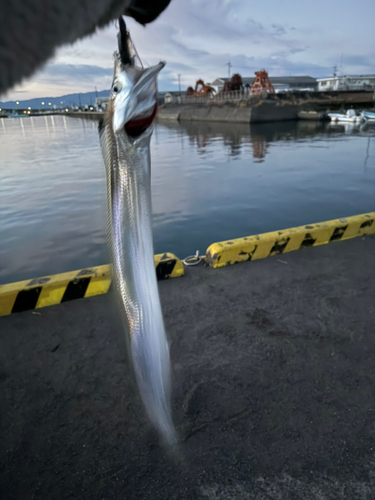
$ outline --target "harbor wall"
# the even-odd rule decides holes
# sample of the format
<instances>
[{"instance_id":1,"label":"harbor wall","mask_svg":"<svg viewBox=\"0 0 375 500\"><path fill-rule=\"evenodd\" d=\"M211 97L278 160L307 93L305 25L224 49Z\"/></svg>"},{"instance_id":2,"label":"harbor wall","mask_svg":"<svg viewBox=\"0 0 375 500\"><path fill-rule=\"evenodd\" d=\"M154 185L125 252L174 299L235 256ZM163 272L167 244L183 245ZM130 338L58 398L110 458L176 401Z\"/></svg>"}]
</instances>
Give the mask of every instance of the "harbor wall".
<instances>
[{"instance_id":1,"label":"harbor wall","mask_svg":"<svg viewBox=\"0 0 375 500\"><path fill-rule=\"evenodd\" d=\"M158 112L158 118L162 120L185 121L206 121L221 122L244 123L256 123L277 121L294 120L298 119L298 113L303 107L292 104L277 105L274 101L265 101L259 105L250 106L241 101L236 104L228 102L224 103L214 103L185 105L187 104L168 105L161 107Z\"/></svg>"},{"instance_id":2,"label":"harbor wall","mask_svg":"<svg viewBox=\"0 0 375 500\"><path fill-rule=\"evenodd\" d=\"M248 99L225 101L209 101L186 103L172 103L160 105L157 117L161 120L175 122L192 122L197 121L208 122L241 123L245 124L297 120L299 111L310 111L325 112L349 109L370 109L373 105L373 100L369 101L368 93L353 93L353 95L326 95L316 92L314 96L310 94L280 94L269 96L266 100L255 97ZM104 112L69 112L64 115L89 119L98 120L103 117Z\"/></svg>"},{"instance_id":3,"label":"harbor wall","mask_svg":"<svg viewBox=\"0 0 375 500\"><path fill-rule=\"evenodd\" d=\"M306 110L326 112L352 108L356 109L371 108L374 104L374 92L351 92L309 92L287 93L270 95L265 100L255 95L248 99L244 99L220 101L216 97L212 102L207 100L178 103L171 103L160 106L157 117L162 120L185 121L203 121L241 123L256 123L291 120L298 120L298 112Z\"/></svg>"},{"instance_id":4,"label":"harbor wall","mask_svg":"<svg viewBox=\"0 0 375 500\"><path fill-rule=\"evenodd\" d=\"M166 120L174 122L179 121L204 121L219 122L242 123L248 124L275 121L295 120L298 119L297 113L302 107L295 105L277 105L269 101L265 101L261 104L253 107L241 104L234 104L229 102L203 105L198 104L188 105L184 104L168 105L159 108L157 117L162 120ZM73 112L64 114L67 116L96 120L100 120L104 114L103 112Z\"/></svg>"}]
</instances>

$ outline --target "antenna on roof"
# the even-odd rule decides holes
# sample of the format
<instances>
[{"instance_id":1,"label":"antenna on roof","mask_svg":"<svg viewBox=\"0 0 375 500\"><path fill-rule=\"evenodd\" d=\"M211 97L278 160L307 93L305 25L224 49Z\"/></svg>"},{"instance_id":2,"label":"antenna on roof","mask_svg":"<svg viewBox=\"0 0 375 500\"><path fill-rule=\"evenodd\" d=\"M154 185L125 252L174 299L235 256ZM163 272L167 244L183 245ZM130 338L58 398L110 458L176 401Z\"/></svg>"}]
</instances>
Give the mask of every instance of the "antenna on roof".
<instances>
[{"instance_id":1,"label":"antenna on roof","mask_svg":"<svg viewBox=\"0 0 375 500\"><path fill-rule=\"evenodd\" d=\"M336 64L333 68L333 77L336 77L337 75L337 66Z\"/></svg>"},{"instance_id":2,"label":"antenna on roof","mask_svg":"<svg viewBox=\"0 0 375 500\"><path fill-rule=\"evenodd\" d=\"M228 78L230 81L230 69L232 66L231 62L229 60L229 62L224 65L227 65L228 67Z\"/></svg>"}]
</instances>

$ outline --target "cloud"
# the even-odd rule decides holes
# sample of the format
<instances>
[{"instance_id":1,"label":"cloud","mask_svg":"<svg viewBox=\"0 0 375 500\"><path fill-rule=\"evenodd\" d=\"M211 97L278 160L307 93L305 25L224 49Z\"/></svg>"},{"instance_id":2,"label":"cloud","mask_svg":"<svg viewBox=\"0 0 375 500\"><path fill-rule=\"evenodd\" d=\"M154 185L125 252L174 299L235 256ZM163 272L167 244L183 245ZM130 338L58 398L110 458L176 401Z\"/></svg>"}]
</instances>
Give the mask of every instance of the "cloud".
<instances>
[{"instance_id":1,"label":"cloud","mask_svg":"<svg viewBox=\"0 0 375 500\"><path fill-rule=\"evenodd\" d=\"M80 64L82 65L72 64L49 64L43 71L44 75L53 77L74 78L79 79L83 77L86 78L93 78L107 76L111 76L113 73L113 68L105 68L98 66Z\"/></svg>"},{"instance_id":2,"label":"cloud","mask_svg":"<svg viewBox=\"0 0 375 500\"><path fill-rule=\"evenodd\" d=\"M280 24L273 24L271 25L273 29L277 34L282 35L287 33L287 29L283 26Z\"/></svg>"},{"instance_id":3,"label":"cloud","mask_svg":"<svg viewBox=\"0 0 375 500\"><path fill-rule=\"evenodd\" d=\"M110 88L113 76L113 68L84 64L70 64L50 63L38 72L27 82L23 85L24 89L17 88L2 97L2 101L15 100L17 94L23 93L23 98L28 99L36 97L57 96L71 93L93 91L96 87L100 90Z\"/></svg>"},{"instance_id":4,"label":"cloud","mask_svg":"<svg viewBox=\"0 0 375 500\"><path fill-rule=\"evenodd\" d=\"M113 68L105 68L100 66L83 64L65 64L53 63L47 65L39 72L34 76L33 80L37 80L41 84L45 83L64 85L71 87L77 85L81 85L85 86L89 81L91 86L106 80L112 79L113 72Z\"/></svg>"},{"instance_id":5,"label":"cloud","mask_svg":"<svg viewBox=\"0 0 375 500\"><path fill-rule=\"evenodd\" d=\"M375 53L369 55L355 54L357 55L343 55L342 61L343 63L343 68L347 65L357 67L366 67L375 69Z\"/></svg>"},{"instance_id":6,"label":"cloud","mask_svg":"<svg viewBox=\"0 0 375 500\"><path fill-rule=\"evenodd\" d=\"M227 75L227 62L231 61L232 71L251 77L255 71L264 68L273 76L305 74L317 77L331 75L333 66L340 63L341 53L344 52L344 70L349 73L374 73L375 56L372 48L375 44L372 20L375 15L375 3L371 0L363 0L363 9L342 9L342 0L316 0L308 5L292 0L287 3L273 1L256 3L244 0L174 0L155 22L143 27L130 18L127 24L144 65L151 65L165 59L167 65L160 75L159 85L161 90L178 89L178 74L181 74L182 88L193 85L198 78L211 82L218 77ZM59 49L53 60L31 79L15 89L25 91L29 97L47 95L58 95L89 90L109 88L112 78L113 52L116 48L117 27L113 25L72 45ZM348 37L346 27L351 25L353 14L367 37ZM333 11L335 16L335 24L331 20Z\"/></svg>"},{"instance_id":7,"label":"cloud","mask_svg":"<svg viewBox=\"0 0 375 500\"><path fill-rule=\"evenodd\" d=\"M287 58L292 55L295 54L302 52L303 52L307 49L300 47L302 48L299 48L295 47L297 48L287 49L289 50L279 51L271 54L272 59L273 58L279 58L283 59Z\"/></svg>"}]
</instances>

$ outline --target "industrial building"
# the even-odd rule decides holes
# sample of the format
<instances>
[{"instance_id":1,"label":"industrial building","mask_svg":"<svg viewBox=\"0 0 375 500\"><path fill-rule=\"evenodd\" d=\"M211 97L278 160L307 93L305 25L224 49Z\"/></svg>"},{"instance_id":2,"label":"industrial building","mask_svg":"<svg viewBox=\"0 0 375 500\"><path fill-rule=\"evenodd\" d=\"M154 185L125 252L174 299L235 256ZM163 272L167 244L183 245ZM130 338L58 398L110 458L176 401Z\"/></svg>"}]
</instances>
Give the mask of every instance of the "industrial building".
<instances>
[{"instance_id":1,"label":"industrial building","mask_svg":"<svg viewBox=\"0 0 375 500\"><path fill-rule=\"evenodd\" d=\"M328 77L328 78L317 79L319 91L327 91L350 90L370 90L375 89L375 74L370 75L345 75Z\"/></svg>"}]
</instances>

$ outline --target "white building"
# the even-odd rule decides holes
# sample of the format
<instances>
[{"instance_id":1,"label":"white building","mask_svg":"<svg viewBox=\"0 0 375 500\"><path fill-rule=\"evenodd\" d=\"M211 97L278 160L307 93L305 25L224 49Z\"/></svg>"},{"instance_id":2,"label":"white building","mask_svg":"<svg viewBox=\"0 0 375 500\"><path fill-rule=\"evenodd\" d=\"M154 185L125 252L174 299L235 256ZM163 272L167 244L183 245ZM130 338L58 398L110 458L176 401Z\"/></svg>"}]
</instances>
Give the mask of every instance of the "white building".
<instances>
[{"instance_id":1,"label":"white building","mask_svg":"<svg viewBox=\"0 0 375 500\"><path fill-rule=\"evenodd\" d=\"M164 94L164 101L166 104L171 103L172 103L173 99L173 97L171 93L168 92Z\"/></svg>"},{"instance_id":2,"label":"white building","mask_svg":"<svg viewBox=\"0 0 375 500\"><path fill-rule=\"evenodd\" d=\"M343 75L341 76L335 76L321 79L317 79L318 83L318 91L326 91L349 90L375 90L375 75Z\"/></svg>"},{"instance_id":3,"label":"white building","mask_svg":"<svg viewBox=\"0 0 375 500\"><path fill-rule=\"evenodd\" d=\"M100 109L105 111L107 108L109 100L109 96L107 97L97 97L95 101L95 105L96 109L100 110Z\"/></svg>"},{"instance_id":4,"label":"white building","mask_svg":"<svg viewBox=\"0 0 375 500\"><path fill-rule=\"evenodd\" d=\"M158 104L161 105L165 103L167 104L170 103L177 103L181 102L181 98L180 93L176 91L172 91L166 92L162 91L164 92L158 92ZM182 95L186 94L182 91Z\"/></svg>"}]
</instances>

